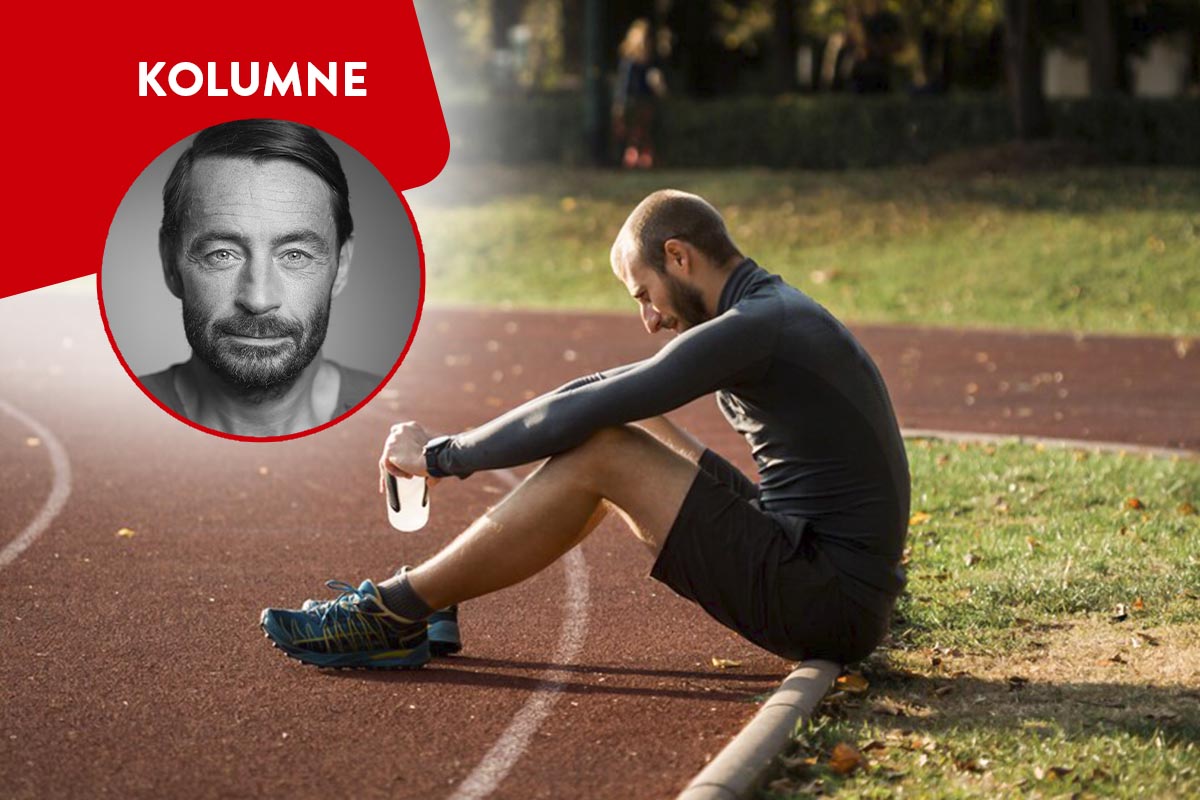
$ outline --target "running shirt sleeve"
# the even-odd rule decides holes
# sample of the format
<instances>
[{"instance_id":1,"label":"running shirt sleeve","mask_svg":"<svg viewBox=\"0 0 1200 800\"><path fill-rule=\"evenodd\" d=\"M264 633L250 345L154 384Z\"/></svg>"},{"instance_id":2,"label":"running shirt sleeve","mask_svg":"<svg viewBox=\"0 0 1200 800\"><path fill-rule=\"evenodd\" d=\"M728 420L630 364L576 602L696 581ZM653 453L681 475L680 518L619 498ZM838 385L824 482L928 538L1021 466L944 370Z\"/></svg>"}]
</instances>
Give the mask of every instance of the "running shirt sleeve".
<instances>
[{"instance_id":1,"label":"running shirt sleeve","mask_svg":"<svg viewBox=\"0 0 1200 800\"><path fill-rule=\"evenodd\" d=\"M778 327L767 314L748 314L737 307L678 336L649 359L577 379L552 392L542 395L471 431L458 434L437 453L437 467L446 474L465 477L478 470L498 469L532 462L576 447L597 430L660 415L716 390L760 375L767 368Z\"/></svg>"}]
</instances>

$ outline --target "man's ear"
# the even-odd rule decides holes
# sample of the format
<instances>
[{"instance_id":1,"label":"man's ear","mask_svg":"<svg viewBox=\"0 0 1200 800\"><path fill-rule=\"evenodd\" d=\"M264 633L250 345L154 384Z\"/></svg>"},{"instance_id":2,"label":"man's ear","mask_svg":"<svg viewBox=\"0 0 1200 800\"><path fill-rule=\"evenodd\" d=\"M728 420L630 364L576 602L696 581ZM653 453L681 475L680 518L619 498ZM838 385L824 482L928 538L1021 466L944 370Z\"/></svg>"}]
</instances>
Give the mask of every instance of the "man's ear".
<instances>
[{"instance_id":1,"label":"man's ear","mask_svg":"<svg viewBox=\"0 0 1200 800\"><path fill-rule=\"evenodd\" d=\"M683 241L676 239L668 239L664 244L665 268L669 273L678 277L682 277L690 275L692 264L689 250Z\"/></svg>"},{"instance_id":2,"label":"man's ear","mask_svg":"<svg viewBox=\"0 0 1200 800\"><path fill-rule=\"evenodd\" d=\"M342 245L339 250L338 261L338 265L330 295L331 299L337 296L342 290L347 282L350 269L354 246L354 239L352 234Z\"/></svg>"},{"instance_id":3,"label":"man's ear","mask_svg":"<svg viewBox=\"0 0 1200 800\"><path fill-rule=\"evenodd\" d=\"M182 281L178 271L175 257L170 239L160 227L158 243L159 254L165 282L167 287L172 294L179 299L183 299L183 290Z\"/></svg>"}]
</instances>

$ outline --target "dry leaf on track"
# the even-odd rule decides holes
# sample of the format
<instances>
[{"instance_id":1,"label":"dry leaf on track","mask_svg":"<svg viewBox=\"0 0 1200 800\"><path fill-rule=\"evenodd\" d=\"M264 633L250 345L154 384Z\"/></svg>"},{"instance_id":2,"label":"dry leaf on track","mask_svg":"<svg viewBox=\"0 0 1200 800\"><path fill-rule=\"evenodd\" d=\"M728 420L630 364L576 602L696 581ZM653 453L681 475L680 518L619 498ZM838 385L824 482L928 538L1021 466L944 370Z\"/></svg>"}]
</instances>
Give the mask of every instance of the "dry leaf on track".
<instances>
[{"instance_id":1,"label":"dry leaf on track","mask_svg":"<svg viewBox=\"0 0 1200 800\"><path fill-rule=\"evenodd\" d=\"M711 660L712 666L719 669L725 669L741 667L743 663L740 661L726 658L712 657Z\"/></svg>"},{"instance_id":2,"label":"dry leaf on track","mask_svg":"<svg viewBox=\"0 0 1200 800\"><path fill-rule=\"evenodd\" d=\"M122 538L132 538L136 535L135 531L131 529L126 527L122 527L117 531L115 535Z\"/></svg>"}]
</instances>

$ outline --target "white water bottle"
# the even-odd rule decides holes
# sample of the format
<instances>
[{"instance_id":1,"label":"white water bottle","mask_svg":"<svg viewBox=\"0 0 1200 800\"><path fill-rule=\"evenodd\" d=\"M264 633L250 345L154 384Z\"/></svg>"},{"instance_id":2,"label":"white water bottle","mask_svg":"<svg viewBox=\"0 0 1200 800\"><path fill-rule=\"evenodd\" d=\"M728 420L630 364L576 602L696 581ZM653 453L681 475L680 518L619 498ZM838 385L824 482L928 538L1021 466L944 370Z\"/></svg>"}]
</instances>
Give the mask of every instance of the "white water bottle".
<instances>
[{"instance_id":1,"label":"white water bottle","mask_svg":"<svg viewBox=\"0 0 1200 800\"><path fill-rule=\"evenodd\" d=\"M428 521L430 504L428 487L424 477L414 476L406 479L387 474L386 479L388 520L394 529L405 532L414 532L420 530Z\"/></svg>"}]
</instances>

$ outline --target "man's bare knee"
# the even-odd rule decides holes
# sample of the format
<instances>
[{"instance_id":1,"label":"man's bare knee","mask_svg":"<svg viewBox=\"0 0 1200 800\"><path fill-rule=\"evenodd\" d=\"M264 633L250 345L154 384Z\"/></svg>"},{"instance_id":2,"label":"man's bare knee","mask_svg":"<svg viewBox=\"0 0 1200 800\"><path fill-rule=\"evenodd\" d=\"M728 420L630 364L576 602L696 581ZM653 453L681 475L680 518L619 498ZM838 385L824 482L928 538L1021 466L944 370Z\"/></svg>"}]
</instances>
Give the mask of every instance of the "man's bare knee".
<instances>
[{"instance_id":1,"label":"man's bare knee","mask_svg":"<svg viewBox=\"0 0 1200 800\"><path fill-rule=\"evenodd\" d=\"M603 495L616 470L620 470L627 459L636 457L639 449L655 441L649 434L631 425L619 425L599 429L577 447L553 457L551 461L570 473L577 484Z\"/></svg>"}]
</instances>

